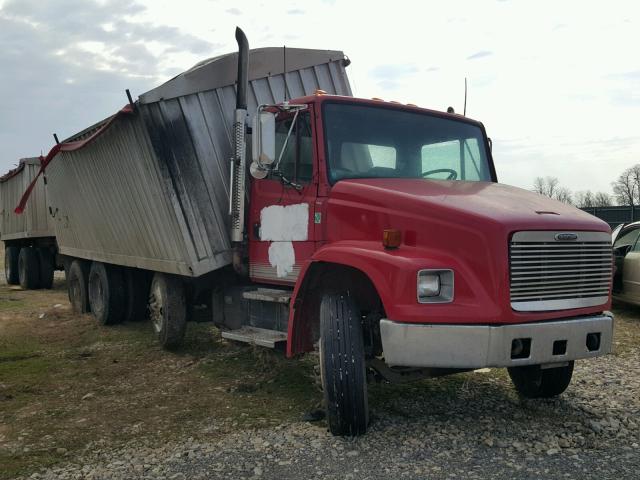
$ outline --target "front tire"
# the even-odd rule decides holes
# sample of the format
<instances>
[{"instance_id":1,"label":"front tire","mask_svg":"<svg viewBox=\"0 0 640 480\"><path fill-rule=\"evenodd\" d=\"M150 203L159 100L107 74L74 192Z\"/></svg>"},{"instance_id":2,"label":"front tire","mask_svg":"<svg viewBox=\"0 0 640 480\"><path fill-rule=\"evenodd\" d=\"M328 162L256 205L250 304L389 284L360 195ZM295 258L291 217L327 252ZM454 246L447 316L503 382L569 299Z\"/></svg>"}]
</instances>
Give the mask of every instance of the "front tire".
<instances>
[{"instance_id":1,"label":"front tire","mask_svg":"<svg viewBox=\"0 0 640 480\"><path fill-rule=\"evenodd\" d=\"M365 358L360 312L352 297L347 293L325 294L320 305L320 369L329 429L333 435L354 436L365 434L369 420Z\"/></svg>"},{"instance_id":2,"label":"front tire","mask_svg":"<svg viewBox=\"0 0 640 480\"><path fill-rule=\"evenodd\" d=\"M574 361L570 361L566 366L562 367L543 369L538 365L533 365L508 368L508 372L515 387L518 392L525 397L530 398L549 398L559 395L564 392L569 385L571 381L574 365Z\"/></svg>"},{"instance_id":3,"label":"front tire","mask_svg":"<svg viewBox=\"0 0 640 480\"><path fill-rule=\"evenodd\" d=\"M154 273L149 295L149 315L160 345L166 349L173 349L182 342L186 329L186 302L183 282L175 277L161 273Z\"/></svg>"},{"instance_id":4,"label":"front tire","mask_svg":"<svg viewBox=\"0 0 640 480\"><path fill-rule=\"evenodd\" d=\"M122 322L124 316L126 304L123 275L121 269L112 265L108 265L100 262L92 262L89 275L88 288L90 308L94 316L101 325L111 325Z\"/></svg>"},{"instance_id":5,"label":"front tire","mask_svg":"<svg viewBox=\"0 0 640 480\"><path fill-rule=\"evenodd\" d=\"M38 255L36 249L31 247L23 247L20 251L18 261L18 265L19 283L23 289L36 289L40 288L40 265Z\"/></svg>"},{"instance_id":6,"label":"front tire","mask_svg":"<svg viewBox=\"0 0 640 480\"><path fill-rule=\"evenodd\" d=\"M6 280L8 285L15 285L19 284L19 258L20 248L15 246L5 246L5 274Z\"/></svg>"}]
</instances>

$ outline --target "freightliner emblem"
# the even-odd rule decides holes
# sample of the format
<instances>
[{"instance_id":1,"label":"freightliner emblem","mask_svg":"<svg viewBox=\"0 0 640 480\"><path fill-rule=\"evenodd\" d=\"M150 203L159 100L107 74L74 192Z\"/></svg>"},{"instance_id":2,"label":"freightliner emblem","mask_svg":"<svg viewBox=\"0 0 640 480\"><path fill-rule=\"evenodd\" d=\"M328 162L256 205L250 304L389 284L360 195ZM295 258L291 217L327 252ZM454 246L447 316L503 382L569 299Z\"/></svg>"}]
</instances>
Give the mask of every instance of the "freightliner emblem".
<instances>
[{"instance_id":1,"label":"freightliner emblem","mask_svg":"<svg viewBox=\"0 0 640 480\"><path fill-rule=\"evenodd\" d=\"M558 241L567 241L576 240L578 239L578 235L574 233L559 233L555 235L555 240Z\"/></svg>"}]
</instances>

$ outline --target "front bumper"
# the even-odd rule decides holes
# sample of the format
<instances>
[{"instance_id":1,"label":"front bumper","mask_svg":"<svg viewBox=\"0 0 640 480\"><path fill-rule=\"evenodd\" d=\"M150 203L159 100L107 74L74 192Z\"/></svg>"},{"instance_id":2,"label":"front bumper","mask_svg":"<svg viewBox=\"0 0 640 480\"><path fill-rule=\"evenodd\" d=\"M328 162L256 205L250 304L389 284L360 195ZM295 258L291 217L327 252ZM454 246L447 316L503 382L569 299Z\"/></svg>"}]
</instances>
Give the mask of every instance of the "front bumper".
<instances>
[{"instance_id":1,"label":"front bumper","mask_svg":"<svg viewBox=\"0 0 640 480\"><path fill-rule=\"evenodd\" d=\"M549 364L604 355L611 352L613 332L613 317L609 312L601 315L550 321L495 326L477 325L409 324L382 319L380 325L385 362L390 366L457 368L474 369L488 367L509 367L536 364ZM527 357L512 358L512 342L518 339L528 342ZM587 347L588 334L599 334L599 348ZM565 352L557 355L558 350Z\"/></svg>"}]
</instances>

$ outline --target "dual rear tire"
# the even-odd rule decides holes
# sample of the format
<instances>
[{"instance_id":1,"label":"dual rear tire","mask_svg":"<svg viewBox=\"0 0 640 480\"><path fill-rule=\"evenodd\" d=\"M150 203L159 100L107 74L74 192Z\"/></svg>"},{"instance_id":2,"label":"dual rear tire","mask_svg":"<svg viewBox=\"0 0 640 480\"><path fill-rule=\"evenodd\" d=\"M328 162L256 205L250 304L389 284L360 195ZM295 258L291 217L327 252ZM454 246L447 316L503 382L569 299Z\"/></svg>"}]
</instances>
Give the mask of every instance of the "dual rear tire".
<instances>
[{"instance_id":1,"label":"dual rear tire","mask_svg":"<svg viewBox=\"0 0 640 480\"><path fill-rule=\"evenodd\" d=\"M127 321L135 321L144 319L149 314L154 331L161 346L168 349L176 347L183 339L186 328L186 305L184 285L178 278L161 273L155 273L151 281L148 273L137 269L126 269L118 266L96 262L74 259L69 265L67 276L69 298L74 311L80 313L92 313L101 325L111 325Z\"/></svg>"},{"instance_id":2,"label":"dual rear tire","mask_svg":"<svg viewBox=\"0 0 640 480\"><path fill-rule=\"evenodd\" d=\"M7 246L5 249L5 276L8 284L13 285L19 284L23 289L37 289L42 288L49 289L52 287L55 267L54 255L49 248L43 247L29 247Z\"/></svg>"}]
</instances>

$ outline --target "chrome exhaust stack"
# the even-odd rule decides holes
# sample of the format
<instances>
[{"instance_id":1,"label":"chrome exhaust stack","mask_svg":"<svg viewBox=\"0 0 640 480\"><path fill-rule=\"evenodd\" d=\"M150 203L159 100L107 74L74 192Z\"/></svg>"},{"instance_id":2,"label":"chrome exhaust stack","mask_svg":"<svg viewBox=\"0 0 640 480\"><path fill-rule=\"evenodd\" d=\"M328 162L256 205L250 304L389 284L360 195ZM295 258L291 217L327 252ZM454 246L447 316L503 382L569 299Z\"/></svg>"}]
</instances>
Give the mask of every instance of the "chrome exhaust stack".
<instances>
[{"instance_id":1,"label":"chrome exhaust stack","mask_svg":"<svg viewBox=\"0 0 640 480\"><path fill-rule=\"evenodd\" d=\"M229 213L231 217L231 242L240 243L244 238L244 219L246 182L246 153L245 126L247 111L248 68L249 54L249 47L247 37L241 29L237 26L235 34L239 49L238 62L236 106L233 128L234 134L234 152L231 161L230 200Z\"/></svg>"}]
</instances>

